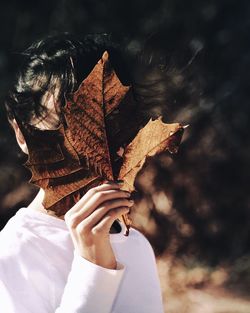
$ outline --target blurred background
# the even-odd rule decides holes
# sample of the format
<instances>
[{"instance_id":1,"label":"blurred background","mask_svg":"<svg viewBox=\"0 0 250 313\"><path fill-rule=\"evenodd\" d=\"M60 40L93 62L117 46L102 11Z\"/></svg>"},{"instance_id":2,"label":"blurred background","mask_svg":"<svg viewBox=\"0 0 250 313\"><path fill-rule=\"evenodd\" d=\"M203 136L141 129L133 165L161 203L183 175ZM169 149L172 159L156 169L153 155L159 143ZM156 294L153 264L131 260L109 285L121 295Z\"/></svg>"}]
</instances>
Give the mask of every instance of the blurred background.
<instances>
[{"instance_id":1,"label":"blurred background","mask_svg":"<svg viewBox=\"0 0 250 313\"><path fill-rule=\"evenodd\" d=\"M209 1L195 0L186 1L176 0L99 1L93 0L16 1L10 0L0 2L0 69L1 73L0 86L0 225L1 229L11 216L22 206L26 205L38 190L26 182L31 175L22 165L26 159L15 142L14 134L8 126L3 107L3 103L19 61L19 54L35 40L48 34L67 31L80 35L88 33L111 33L124 49L132 75L136 98L149 117L163 115L165 121L191 125L186 130L178 154L172 155L165 153L148 160L136 180L138 195L133 216L134 223L149 239L156 253L166 313L250 313L250 199L249 180L250 158L249 133L250 105L249 101L250 45L250 3L246 0L213 0Z\"/></svg>"}]
</instances>

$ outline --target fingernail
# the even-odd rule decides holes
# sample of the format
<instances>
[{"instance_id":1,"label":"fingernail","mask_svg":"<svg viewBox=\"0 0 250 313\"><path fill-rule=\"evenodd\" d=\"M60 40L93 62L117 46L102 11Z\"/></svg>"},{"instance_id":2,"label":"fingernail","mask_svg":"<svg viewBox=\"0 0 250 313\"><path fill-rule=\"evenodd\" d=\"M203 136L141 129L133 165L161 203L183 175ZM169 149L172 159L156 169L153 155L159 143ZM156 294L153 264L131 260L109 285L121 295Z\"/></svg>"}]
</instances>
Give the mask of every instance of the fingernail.
<instances>
[{"instance_id":1,"label":"fingernail","mask_svg":"<svg viewBox=\"0 0 250 313\"><path fill-rule=\"evenodd\" d=\"M115 180L115 183L119 184L123 184L125 182L122 180Z\"/></svg>"},{"instance_id":2,"label":"fingernail","mask_svg":"<svg viewBox=\"0 0 250 313\"><path fill-rule=\"evenodd\" d=\"M104 182L104 183L109 184L117 184L116 181L111 180L107 180L105 181Z\"/></svg>"},{"instance_id":3,"label":"fingernail","mask_svg":"<svg viewBox=\"0 0 250 313\"><path fill-rule=\"evenodd\" d=\"M109 184L117 184L121 185L125 182L122 180L105 180L104 183Z\"/></svg>"},{"instance_id":4,"label":"fingernail","mask_svg":"<svg viewBox=\"0 0 250 313\"><path fill-rule=\"evenodd\" d=\"M103 183L107 184L112 182L109 180L105 180L104 179Z\"/></svg>"}]
</instances>

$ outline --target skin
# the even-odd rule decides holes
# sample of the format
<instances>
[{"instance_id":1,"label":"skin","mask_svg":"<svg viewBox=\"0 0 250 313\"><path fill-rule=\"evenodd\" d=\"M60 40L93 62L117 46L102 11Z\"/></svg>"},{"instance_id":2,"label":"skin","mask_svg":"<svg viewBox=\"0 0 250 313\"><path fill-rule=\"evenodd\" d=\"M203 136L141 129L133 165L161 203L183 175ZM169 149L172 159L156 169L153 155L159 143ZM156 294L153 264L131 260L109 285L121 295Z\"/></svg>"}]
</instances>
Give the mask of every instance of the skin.
<instances>
[{"instance_id":1,"label":"skin","mask_svg":"<svg viewBox=\"0 0 250 313\"><path fill-rule=\"evenodd\" d=\"M112 269L116 269L117 266L115 256L110 243L109 236L109 232L113 222L123 214L128 213L134 201L128 199L131 193L121 190L119 185L115 183L107 183L91 189L65 214L65 221L69 229L76 251L83 257L91 262L106 268Z\"/></svg>"},{"instance_id":2,"label":"skin","mask_svg":"<svg viewBox=\"0 0 250 313\"><path fill-rule=\"evenodd\" d=\"M131 207L134 203L133 200L129 200L130 194L129 192L121 190L121 185L114 182L109 182L90 189L65 215L64 219L69 230L75 249L79 255L91 262L100 266L110 269L116 269L117 265L114 253L109 238L109 232L112 225L121 215L128 213ZM27 146L20 130L15 120L12 123L18 144L23 151L27 154ZM42 190L29 207L42 211L47 214L47 212L42 206L42 202L44 194Z\"/></svg>"}]
</instances>

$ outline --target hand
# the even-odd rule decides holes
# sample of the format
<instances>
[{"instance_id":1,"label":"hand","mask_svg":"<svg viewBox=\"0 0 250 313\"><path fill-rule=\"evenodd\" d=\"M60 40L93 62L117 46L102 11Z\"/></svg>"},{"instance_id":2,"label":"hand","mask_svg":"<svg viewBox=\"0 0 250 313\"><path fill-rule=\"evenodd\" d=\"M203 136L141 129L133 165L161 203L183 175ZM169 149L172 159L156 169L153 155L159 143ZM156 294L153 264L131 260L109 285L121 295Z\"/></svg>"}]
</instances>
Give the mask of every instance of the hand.
<instances>
[{"instance_id":1,"label":"hand","mask_svg":"<svg viewBox=\"0 0 250 313\"><path fill-rule=\"evenodd\" d=\"M128 199L130 197L130 193L120 189L120 185L112 182L103 184L97 187L92 188L66 213L64 217L72 238L74 246L79 255L93 263L111 269L115 269L117 264L109 239L109 231L114 221L122 215L129 212L129 208L133 205L133 201Z\"/></svg>"}]
</instances>

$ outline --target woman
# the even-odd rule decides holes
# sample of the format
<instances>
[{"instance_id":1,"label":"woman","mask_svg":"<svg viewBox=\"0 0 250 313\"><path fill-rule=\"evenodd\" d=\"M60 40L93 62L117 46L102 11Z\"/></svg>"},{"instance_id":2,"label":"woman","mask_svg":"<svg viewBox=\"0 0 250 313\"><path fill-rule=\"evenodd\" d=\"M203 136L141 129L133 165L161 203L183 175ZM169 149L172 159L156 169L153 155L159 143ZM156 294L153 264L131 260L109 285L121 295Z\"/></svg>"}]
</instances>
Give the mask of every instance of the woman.
<instances>
[{"instance_id":1,"label":"woman","mask_svg":"<svg viewBox=\"0 0 250 313\"><path fill-rule=\"evenodd\" d=\"M0 265L0 311L8 313L45 312L69 313L82 312L95 313L102 312L130 313L163 312L161 296L154 255L151 246L142 234L132 228L128 238L123 235L123 226L116 220L123 214L128 213L133 203L128 192L122 190L122 182L109 181L89 189L76 203L59 201L49 211L44 208L45 189L41 188L37 196L27 208L21 208L0 233L1 260ZM68 35L49 37L35 43L24 52L24 62L6 104L9 119L14 129L18 144L31 160L34 155L33 147L37 144L44 148L37 155L42 160L45 156L46 147L51 147L51 142L44 140L31 144L33 132L39 132L43 135L47 131L57 131L65 120L61 110L68 95L76 91L106 50L110 52L115 51L101 36L87 37L81 42Z\"/></svg>"}]
</instances>

